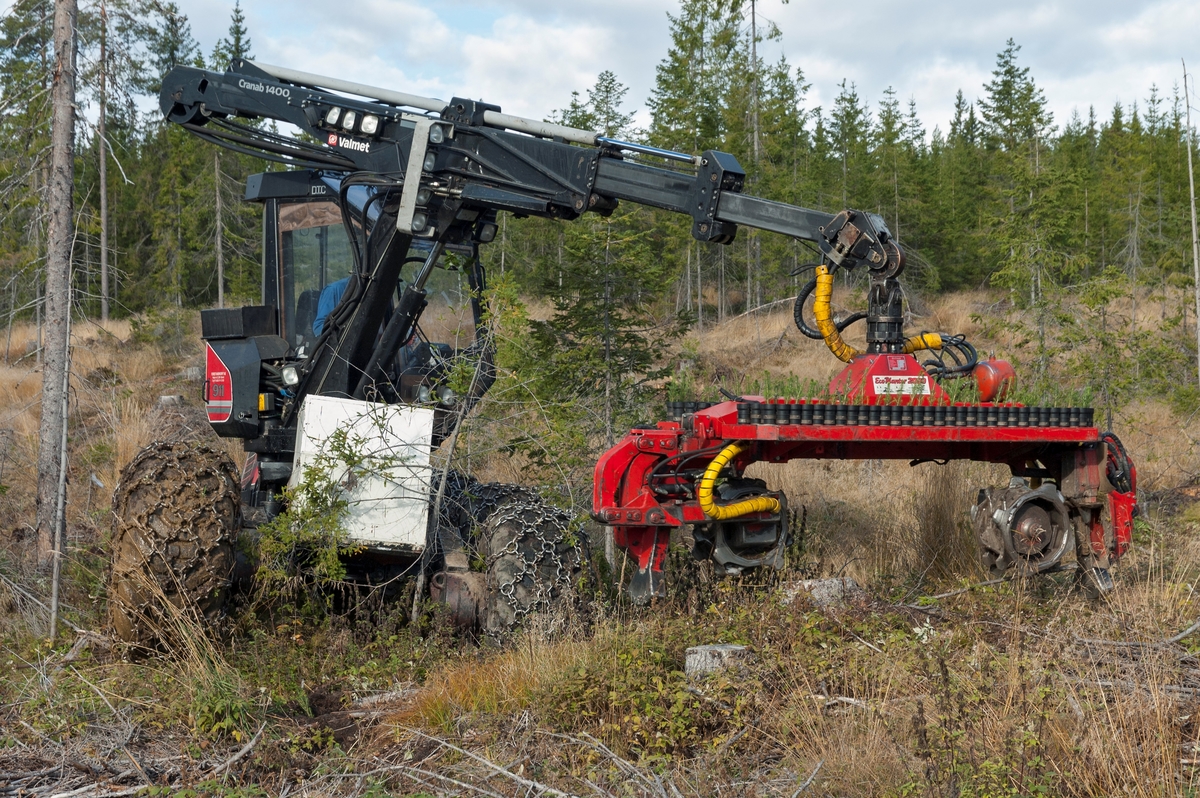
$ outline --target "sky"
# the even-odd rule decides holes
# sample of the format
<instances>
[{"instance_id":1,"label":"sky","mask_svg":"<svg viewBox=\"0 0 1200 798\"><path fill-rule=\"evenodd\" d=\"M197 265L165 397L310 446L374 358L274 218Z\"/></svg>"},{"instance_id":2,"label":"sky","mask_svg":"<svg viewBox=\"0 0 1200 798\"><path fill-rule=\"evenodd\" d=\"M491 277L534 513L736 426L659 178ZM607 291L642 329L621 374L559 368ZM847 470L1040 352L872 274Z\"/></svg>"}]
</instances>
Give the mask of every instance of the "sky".
<instances>
[{"instance_id":1,"label":"sky","mask_svg":"<svg viewBox=\"0 0 1200 798\"><path fill-rule=\"evenodd\" d=\"M1106 118L1115 104L1144 100L1154 83L1168 96L1182 81L1181 56L1200 71L1200 3L1195 0L1082 0L971 2L940 0L904 3L867 0L838 5L813 0L756 0L760 26L775 23L782 38L762 44L763 56L772 61L784 54L811 85L805 106L830 106L843 79L856 84L859 94L873 106L890 85L904 104L913 98L926 129L947 128L958 89L971 101L980 97L1008 37L1021 46L1019 59L1044 91L1056 123L1063 125L1074 110L1086 117L1089 105ZM541 119L568 104L572 90L586 92L601 71L611 69L628 89L627 108L638 111L637 123L646 124L645 102L654 84L655 69L670 47L668 15L678 7L677 0L489 0L242 0L255 56L264 62L443 99L458 95L498 104L507 112ZM228 27L232 0L177 0L206 54Z\"/></svg>"}]
</instances>

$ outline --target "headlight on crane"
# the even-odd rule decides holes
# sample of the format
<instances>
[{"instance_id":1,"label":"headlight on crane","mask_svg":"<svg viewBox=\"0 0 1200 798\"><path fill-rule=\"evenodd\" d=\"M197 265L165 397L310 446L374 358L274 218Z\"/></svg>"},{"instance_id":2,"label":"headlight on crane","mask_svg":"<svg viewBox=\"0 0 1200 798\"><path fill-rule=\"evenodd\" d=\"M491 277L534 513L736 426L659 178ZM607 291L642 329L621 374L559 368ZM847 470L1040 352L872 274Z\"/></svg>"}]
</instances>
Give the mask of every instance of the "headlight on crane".
<instances>
[{"instance_id":1,"label":"headlight on crane","mask_svg":"<svg viewBox=\"0 0 1200 798\"><path fill-rule=\"evenodd\" d=\"M282 380L284 384L290 387L299 384L300 378L297 369L293 366L287 366L282 369L281 374Z\"/></svg>"},{"instance_id":2,"label":"headlight on crane","mask_svg":"<svg viewBox=\"0 0 1200 798\"><path fill-rule=\"evenodd\" d=\"M488 222L477 225L475 238L480 243L489 243L494 240L497 230L497 224Z\"/></svg>"},{"instance_id":3,"label":"headlight on crane","mask_svg":"<svg viewBox=\"0 0 1200 798\"><path fill-rule=\"evenodd\" d=\"M330 126L336 126L340 119L342 113L342 109L338 107L332 107L326 114L325 119L325 123Z\"/></svg>"},{"instance_id":4,"label":"headlight on crane","mask_svg":"<svg viewBox=\"0 0 1200 798\"><path fill-rule=\"evenodd\" d=\"M342 120L342 127L347 131L353 131L357 117L357 113L352 110L347 110L344 114Z\"/></svg>"},{"instance_id":5,"label":"headlight on crane","mask_svg":"<svg viewBox=\"0 0 1200 798\"><path fill-rule=\"evenodd\" d=\"M446 131L444 126L434 124L429 129L428 137L429 143L436 145L443 143L446 137Z\"/></svg>"},{"instance_id":6,"label":"headlight on crane","mask_svg":"<svg viewBox=\"0 0 1200 798\"><path fill-rule=\"evenodd\" d=\"M423 206L428 204L432 196L431 190L427 188L423 188L418 191L416 199L416 205Z\"/></svg>"},{"instance_id":7,"label":"headlight on crane","mask_svg":"<svg viewBox=\"0 0 1200 798\"><path fill-rule=\"evenodd\" d=\"M425 157L423 164L423 170L429 172L433 171L436 165L436 153L428 153Z\"/></svg>"},{"instance_id":8,"label":"headlight on crane","mask_svg":"<svg viewBox=\"0 0 1200 798\"><path fill-rule=\"evenodd\" d=\"M428 219L424 213L415 213L412 218L411 228L413 232L419 232L425 228Z\"/></svg>"},{"instance_id":9,"label":"headlight on crane","mask_svg":"<svg viewBox=\"0 0 1200 798\"><path fill-rule=\"evenodd\" d=\"M364 115L361 122L360 129L364 135L374 136L378 132L380 120L378 116L372 115Z\"/></svg>"}]
</instances>

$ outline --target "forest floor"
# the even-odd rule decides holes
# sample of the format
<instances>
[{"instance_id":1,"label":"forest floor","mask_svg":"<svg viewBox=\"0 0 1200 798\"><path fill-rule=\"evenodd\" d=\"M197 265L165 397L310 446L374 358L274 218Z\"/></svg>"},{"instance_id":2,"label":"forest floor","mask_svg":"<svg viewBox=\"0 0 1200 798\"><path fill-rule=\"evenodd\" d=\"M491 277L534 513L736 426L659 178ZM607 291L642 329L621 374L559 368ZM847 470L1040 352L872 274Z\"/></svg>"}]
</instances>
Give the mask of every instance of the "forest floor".
<instances>
[{"instance_id":1,"label":"forest floor","mask_svg":"<svg viewBox=\"0 0 1200 798\"><path fill-rule=\"evenodd\" d=\"M216 636L196 627L173 655L137 656L105 635L105 582L110 498L122 465L166 427L158 397L177 394L197 403L199 357L190 320L153 319L136 324L76 325L72 413L70 519L62 633L47 641L48 579L25 565L31 538L39 376L29 329L14 330L0 388L0 796L286 796L477 795L835 796L1196 795L1200 787L1200 634L1176 638L1200 617L1200 419L1161 399L1114 408L1113 427L1138 463L1142 508L1133 548L1115 570L1116 592L1104 601L1089 601L1075 589L1071 572L982 587L966 515L977 488L1006 482L1007 474L973 464L801 463L755 469L802 511L805 525L784 572L752 580L718 580L677 552L670 563L671 598L646 609L599 598L584 613L528 629L503 647L460 638L435 610L410 625L407 605L374 607L317 618L247 601ZM727 384L829 378L838 366L820 344L800 337L782 306L693 332L678 356ZM995 297L962 293L927 307L925 326L981 333ZM715 642L745 645L748 653L735 667L698 681L682 673L686 648ZM823 605L788 587L801 577L852 577L864 588L845 601ZM1005 340L984 341L1004 354Z\"/></svg>"}]
</instances>

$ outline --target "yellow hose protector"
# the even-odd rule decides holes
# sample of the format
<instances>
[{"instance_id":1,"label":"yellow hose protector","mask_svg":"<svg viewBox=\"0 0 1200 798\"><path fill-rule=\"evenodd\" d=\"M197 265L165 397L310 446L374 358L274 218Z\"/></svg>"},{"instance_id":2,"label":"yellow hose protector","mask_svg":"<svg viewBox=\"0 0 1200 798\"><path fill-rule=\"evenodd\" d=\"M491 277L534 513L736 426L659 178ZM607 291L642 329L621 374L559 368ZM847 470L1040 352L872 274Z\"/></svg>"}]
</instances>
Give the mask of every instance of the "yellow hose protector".
<instances>
[{"instance_id":1,"label":"yellow hose protector","mask_svg":"<svg viewBox=\"0 0 1200 798\"><path fill-rule=\"evenodd\" d=\"M906 339L903 350L905 354L912 354L919 351L926 350L940 350L942 347L942 336L938 333L926 333Z\"/></svg>"},{"instance_id":2,"label":"yellow hose protector","mask_svg":"<svg viewBox=\"0 0 1200 798\"><path fill-rule=\"evenodd\" d=\"M833 289L833 276L823 264L816 268L816 287L814 293L813 311L817 329L821 333L828 348L841 361L848 363L855 357L863 353L843 341L832 317L831 301Z\"/></svg>"},{"instance_id":3,"label":"yellow hose protector","mask_svg":"<svg viewBox=\"0 0 1200 798\"><path fill-rule=\"evenodd\" d=\"M708 465L697 487L697 499L704 513L715 520L726 520L754 513L765 512L778 513L782 507L776 498L764 496L744 500L723 506L716 504L713 495L714 484L721 470L743 450L738 444L729 444Z\"/></svg>"}]
</instances>

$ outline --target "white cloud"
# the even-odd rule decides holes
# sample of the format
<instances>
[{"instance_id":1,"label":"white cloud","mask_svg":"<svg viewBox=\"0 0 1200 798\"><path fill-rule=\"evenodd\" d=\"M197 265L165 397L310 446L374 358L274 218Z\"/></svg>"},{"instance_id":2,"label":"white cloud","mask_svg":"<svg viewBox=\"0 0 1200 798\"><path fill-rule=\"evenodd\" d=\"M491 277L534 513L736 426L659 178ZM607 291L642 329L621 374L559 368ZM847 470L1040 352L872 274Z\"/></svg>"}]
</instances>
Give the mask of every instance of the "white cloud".
<instances>
[{"instance_id":1,"label":"white cloud","mask_svg":"<svg viewBox=\"0 0 1200 798\"><path fill-rule=\"evenodd\" d=\"M584 91L602 70L597 54L607 49L612 31L603 27L584 24L549 24L510 14L498 20L487 34L465 36L461 48L463 92L472 97L502 105L506 112L538 118L546 117L554 108L565 106L572 90Z\"/></svg>"},{"instance_id":2,"label":"white cloud","mask_svg":"<svg viewBox=\"0 0 1200 798\"><path fill-rule=\"evenodd\" d=\"M1190 0L1016 0L989 4L936 0L919 3L863 0L851 7L831 8L825 0L758 0L759 19L777 23L783 41L763 43L763 56L772 61L783 53L813 83L807 104L829 106L843 77L857 85L860 96L874 105L889 85L904 102L913 97L927 130L947 125L958 88L972 101L978 98L1009 36L1022 45L1020 64L1030 67L1060 125L1075 108L1085 115L1090 104L1104 117L1118 99L1126 104L1146 97L1152 82L1168 93L1180 79L1179 55L1200 66L1195 30L1200 30L1200 4ZM670 46L667 15L678 8L676 0L610 0L604 4L531 0L243 0L256 53L263 61L438 97L469 96L499 104L508 112L540 118L565 105L572 90L586 91L600 71L611 68L629 88L628 104L641 109L653 86L655 68ZM206 52L228 27L229 0L179 0Z\"/></svg>"}]
</instances>

